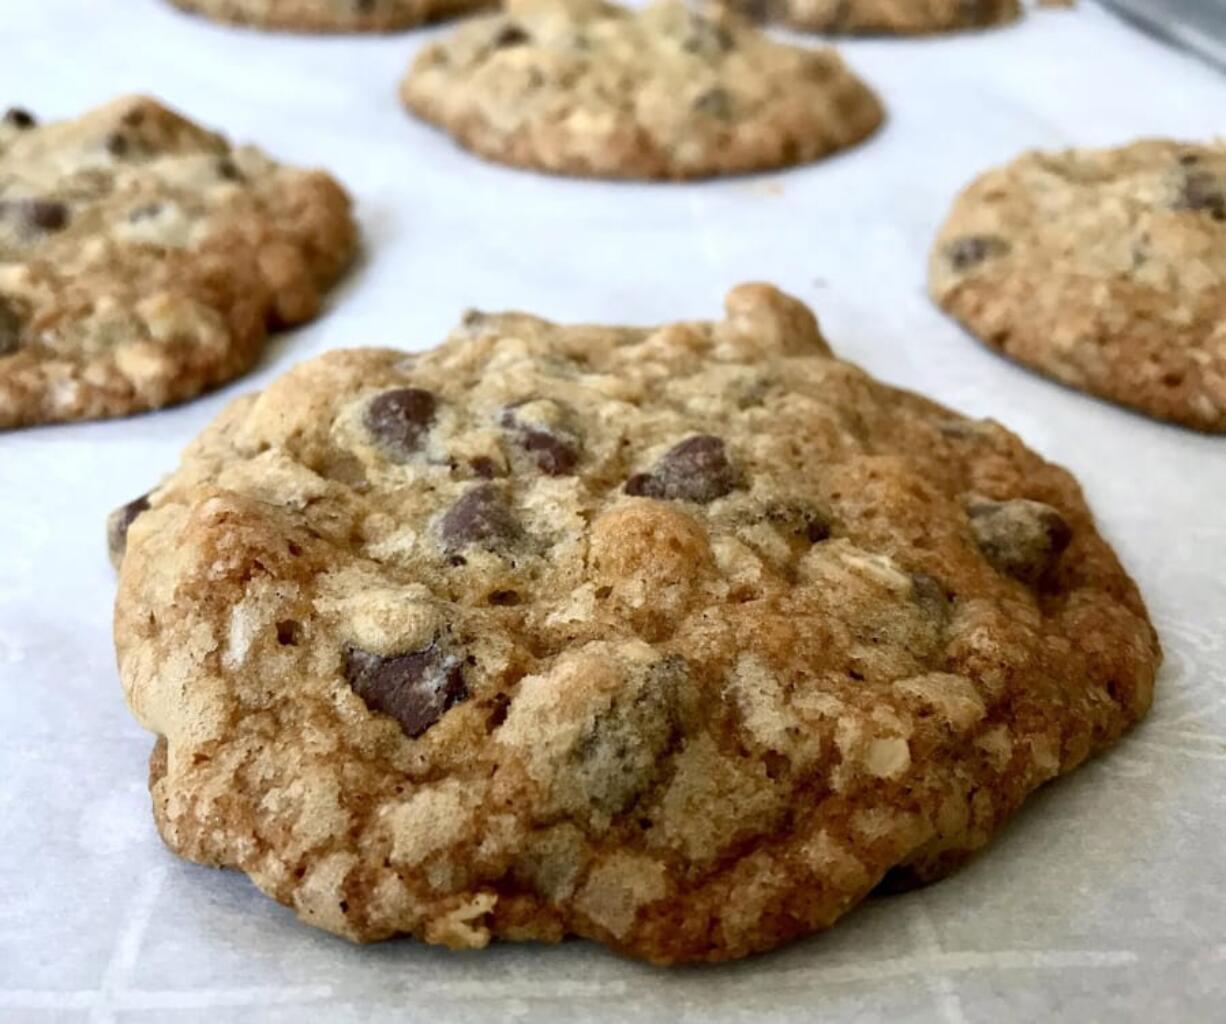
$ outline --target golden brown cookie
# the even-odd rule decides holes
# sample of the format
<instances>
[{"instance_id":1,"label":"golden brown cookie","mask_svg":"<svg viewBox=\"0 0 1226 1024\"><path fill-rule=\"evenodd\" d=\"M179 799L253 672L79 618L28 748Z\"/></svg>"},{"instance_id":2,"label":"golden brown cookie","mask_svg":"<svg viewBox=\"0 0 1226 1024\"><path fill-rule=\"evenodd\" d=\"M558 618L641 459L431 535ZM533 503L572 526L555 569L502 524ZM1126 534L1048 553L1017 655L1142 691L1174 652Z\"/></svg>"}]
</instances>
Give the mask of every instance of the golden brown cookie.
<instances>
[{"instance_id":1,"label":"golden brown cookie","mask_svg":"<svg viewBox=\"0 0 1226 1024\"><path fill-rule=\"evenodd\" d=\"M694 178L767 169L808 162L861 141L878 127L884 114L878 100L830 49L815 50L777 43L724 10L703 14L676 0L662 0L638 12L596 0L511 0L507 12L471 19L418 54L400 90L408 109L443 128L465 147L493 161L563 174L620 178Z\"/></svg>"},{"instance_id":2,"label":"golden brown cookie","mask_svg":"<svg viewBox=\"0 0 1226 1024\"><path fill-rule=\"evenodd\" d=\"M180 8L201 14L214 20L267 29L325 33L388 32L411 27L430 21L455 16L490 5L488 0L169 0Z\"/></svg>"},{"instance_id":3,"label":"golden brown cookie","mask_svg":"<svg viewBox=\"0 0 1226 1024\"><path fill-rule=\"evenodd\" d=\"M935 300L987 344L1016 360L1080 390L1198 430L1226 433L1226 145L1198 145L1150 139L1117 149L1027 153L1009 165L983 174L960 195L937 241L930 262L930 290Z\"/></svg>"},{"instance_id":4,"label":"golden brown cookie","mask_svg":"<svg viewBox=\"0 0 1226 1024\"><path fill-rule=\"evenodd\" d=\"M251 146L238 148L148 98L128 96L70 121L39 125L31 114L14 108L0 122L0 429L51 422L120 416L181 401L242 374L257 360L270 328L302 323L318 313L322 293L351 262L357 237L347 195L329 175L279 165Z\"/></svg>"},{"instance_id":5,"label":"golden brown cookie","mask_svg":"<svg viewBox=\"0 0 1226 1024\"><path fill-rule=\"evenodd\" d=\"M830 925L892 871L935 879L989 841L1032 790L1115 742L1149 707L1160 650L1136 589L1096 530L1076 482L994 422L969 420L834 358L807 307L764 284L732 290L723 320L651 328L563 327L524 314L469 314L447 343L423 356L373 349L332 352L234 404L189 448L177 473L113 520L112 541L122 561L115 630L122 680L133 712L158 738L151 769L155 820L169 847L194 861L237 868L308 922L360 941L407 933L455 947L579 934L660 963L740 957Z\"/></svg>"}]
</instances>

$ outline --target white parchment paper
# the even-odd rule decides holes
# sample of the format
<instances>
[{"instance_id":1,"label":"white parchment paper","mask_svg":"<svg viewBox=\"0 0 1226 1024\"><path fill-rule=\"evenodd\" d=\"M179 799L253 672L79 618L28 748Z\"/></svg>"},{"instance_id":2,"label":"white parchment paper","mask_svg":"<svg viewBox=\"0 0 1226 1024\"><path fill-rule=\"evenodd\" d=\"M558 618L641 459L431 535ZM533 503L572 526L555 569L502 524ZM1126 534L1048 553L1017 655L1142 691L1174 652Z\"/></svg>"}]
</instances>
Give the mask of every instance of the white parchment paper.
<instances>
[{"instance_id":1,"label":"white parchment paper","mask_svg":"<svg viewBox=\"0 0 1226 1024\"><path fill-rule=\"evenodd\" d=\"M0 1021L614 1021L725 1022L830 1021L1222 1021L1226 1008L1226 442L1166 427L1060 388L995 357L942 317L923 293L926 249L955 192L978 171L1028 146L1107 145L1149 133L1201 138L1226 129L1226 79L1084 3L1075 12L1037 11L1019 26L968 37L847 42L845 56L882 94L892 116L880 136L850 154L785 174L686 186L615 185L548 178L483 164L400 112L393 86L426 32L375 39L312 39L228 30L176 13L160 0L0 0L0 103L23 103L47 117L69 116L124 90L151 90L198 119L293 162L327 165L356 195L368 254L319 321L276 342L254 375L200 401L150 417L0 435ZM837 350L879 375L973 414L995 416L1080 477L1104 530L1140 583L1168 651L1153 717L1114 752L1039 794L991 850L956 876L923 892L872 901L829 933L749 961L717 968L660 971L622 960L587 942L454 954L403 941L362 949L300 925L237 875L180 863L161 847L150 820L144 770L151 741L126 715L113 663L109 616L114 580L103 549L107 510L147 489L229 398L332 346L384 343L419 349L436 343L465 307L521 308L556 318L645 323L717 314L726 287L749 278L771 279L813 304Z\"/></svg>"}]
</instances>

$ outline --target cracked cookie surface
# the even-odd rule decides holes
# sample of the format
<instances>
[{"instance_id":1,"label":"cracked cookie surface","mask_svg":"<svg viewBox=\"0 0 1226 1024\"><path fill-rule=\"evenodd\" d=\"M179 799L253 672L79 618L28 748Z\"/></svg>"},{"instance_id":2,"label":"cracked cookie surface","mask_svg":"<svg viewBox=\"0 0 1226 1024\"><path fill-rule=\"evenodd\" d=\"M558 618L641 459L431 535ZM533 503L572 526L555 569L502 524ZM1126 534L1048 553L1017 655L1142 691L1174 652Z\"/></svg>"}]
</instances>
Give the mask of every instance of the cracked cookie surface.
<instances>
[{"instance_id":1,"label":"cracked cookie surface","mask_svg":"<svg viewBox=\"0 0 1226 1024\"><path fill-rule=\"evenodd\" d=\"M875 130L884 116L879 101L830 48L815 50L777 43L726 11L698 12L675 0L662 0L638 12L593 0L512 0L506 12L473 19L418 54L401 86L401 99L412 112L444 129L463 146L491 160L561 174L621 178L691 178L756 171L808 162L861 141Z\"/></svg>"},{"instance_id":2,"label":"cracked cookie surface","mask_svg":"<svg viewBox=\"0 0 1226 1024\"><path fill-rule=\"evenodd\" d=\"M124 97L73 120L41 125L29 112L13 108L0 121L0 429L54 422L120 416L184 400L244 373L257 359L270 328L301 323L317 314L323 290L343 272L355 250L356 232L344 190L326 174L280 166L253 147L235 147L147 97Z\"/></svg>"},{"instance_id":3,"label":"cracked cookie surface","mask_svg":"<svg viewBox=\"0 0 1226 1024\"><path fill-rule=\"evenodd\" d=\"M456 947L580 934L659 963L737 958L830 925L891 872L925 880L943 875L987 842L1032 790L1111 744L1148 709L1160 650L1136 589L1096 530L1075 481L994 422L969 420L834 358L808 308L767 285L748 284L727 295L725 319L648 329L558 325L524 314L470 314L444 345L423 355L372 349L331 352L233 404L187 450L177 473L111 518L111 551L122 561L115 634L126 699L143 725L158 735L150 770L155 819L168 846L188 859L239 869L308 922L360 941L407 933Z\"/></svg>"},{"instance_id":4,"label":"cracked cookie surface","mask_svg":"<svg viewBox=\"0 0 1226 1024\"><path fill-rule=\"evenodd\" d=\"M220 21L263 28L307 32L385 32L412 27L430 21L462 14L488 5L487 0L169 0L175 6Z\"/></svg>"},{"instance_id":5,"label":"cracked cookie surface","mask_svg":"<svg viewBox=\"0 0 1226 1024\"><path fill-rule=\"evenodd\" d=\"M797 28L830 33L865 34L928 34L982 28L1003 24L1016 20L1022 14L1018 0L764 0L739 0L736 5Z\"/></svg>"},{"instance_id":6,"label":"cracked cookie surface","mask_svg":"<svg viewBox=\"0 0 1226 1024\"><path fill-rule=\"evenodd\" d=\"M1011 358L1079 390L1194 429L1226 434L1226 145L1200 145L1146 139L1118 149L1030 153L977 179L957 199L930 258L931 296L981 340Z\"/></svg>"}]
</instances>

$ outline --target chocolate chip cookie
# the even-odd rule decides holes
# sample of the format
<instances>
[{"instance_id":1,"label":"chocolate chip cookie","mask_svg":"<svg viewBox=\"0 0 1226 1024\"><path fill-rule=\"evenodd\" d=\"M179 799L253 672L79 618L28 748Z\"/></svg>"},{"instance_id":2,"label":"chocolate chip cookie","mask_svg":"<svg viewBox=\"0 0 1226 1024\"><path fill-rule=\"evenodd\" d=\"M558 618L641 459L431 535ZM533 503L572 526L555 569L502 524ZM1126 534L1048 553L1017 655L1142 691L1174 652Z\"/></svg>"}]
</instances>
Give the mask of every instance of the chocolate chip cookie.
<instances>
[{"instance_id":1,"label":"chocolate chip cookie","mask_svg":"<svg viewBox=\"0 0 1226 1024\"><path fill-rule=\"evenodd\" d=\"M1226 144L1198 145L1148 139L1117 149L1030 153L977 179L957 200L930 257L930 289L934 299L978 337L1011 358L1078 389L1160 418L1207 432L1226 433Z\"/></svg>"},{"instance_id":2,"label":"chocolate chip cookie","mask_svg":"<svg viewBox=\"0 0 1226 1024\"><path fill-rule=\"evenodd\" d=\"M662 0L638 12L596 0L511 0L505 13L471 19L446 38L420 51L400 89L408 109L448 131L459 143L490 160L562 174L619 178L682 179L754 171L808 162L861 141L878 127L884 114L876 97L830 49L813 50L774 42L726 11L701 13L676 0Z\"/></svg>"},{"instance_id":3,"label":"chocolate chip cookie","mask_svg":"<svg viewBox=\"0 0 1226 1024\"><path fill-rule=\"evenodd\" d=\"M242 374L256 361L270 328L301 323L318 313L322 291L338 278L354 254L356 233L345 191L327 175L278 165L253 147L238 148L148 98L128 96L71 121L41 125L30 112L13 108L0 119L0 429L60 421L120 416L181 401Z\"/></svg>"},{"instance_id":4,"label":"chocolate chip cookie","mask_svg":"<svg viewBox=\"0 0 1226 1024\"><path fill-rule=\"evenodd\" d=\"M1019 0L736 0L736 5L768 20L776 20L798 28L831 33L866 34L927 34L988 27L1013 21L1021 15Z\"/></svg>"},{"instance_id":5,"label":"chocolate chip cookie","mask_svg":"<svg viewBox=\"0 0 1226 1024\"><path fill-rule=\"evenodd\" d=\"M169 0L176 6L220 21L265 28L306 32L386 32L406 28L436 19L457 15L488 5L488 0Z\"/></svg>"},{"instance_id":6,"label":"chocolate chip cookie","mask_svg":"<svg viewBox=\"0 0 1226 1024\"><path fill-rule=\"evenodd\" d=\"M991 839L1032 790L1115 742L1149 707L1160 650L1137 590L1095 528L1075 481L994 422L969 420L834 358L808 308L767 285L749 283L728 294L725 319L648 328L562 327L528 315L469 313L447 343L424 355L369 349L332 352L234 404L189 447L176 474L112 518L111 548L122 562L115 637L129 706L157 739L150 769L155 818L167 845L192 861L237 868L308 922L362 942L404 933L456 947L584 935L659 964L738 957L830 925L894 870L925 881L947 872Z\"/></svg>"}]
</instances>

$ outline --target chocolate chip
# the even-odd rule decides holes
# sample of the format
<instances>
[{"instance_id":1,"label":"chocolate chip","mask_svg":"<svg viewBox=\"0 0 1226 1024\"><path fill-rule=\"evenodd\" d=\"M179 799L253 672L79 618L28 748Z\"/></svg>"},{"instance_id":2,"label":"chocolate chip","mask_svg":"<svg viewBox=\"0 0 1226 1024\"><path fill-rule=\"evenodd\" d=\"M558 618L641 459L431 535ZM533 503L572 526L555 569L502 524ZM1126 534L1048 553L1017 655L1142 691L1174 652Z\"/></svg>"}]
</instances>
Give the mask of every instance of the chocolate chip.
<instances>
[{"instance_id":1,"label":"chocolate chip","mask_svg":"<svg viewBox=\"0 0 1226 1024\"><path fill-rule=\"evenodd\" d=\"M494 460L486 456L475 456L469 463L471 469L474 475L483 479L492 479L498 476L498 467Z\"/></svg>"},{"instance_id":2,"label":"chocolate chip","mask_svg":"<svg viewBox=\"0 0 1226 1024\"><path fill-rule=\"evenodd\" d=\"M404 459L418 450L435 419L437 403L431 392L416 388L402 388L383 392L371 401L364 416L364 424L382 451L393 458Z\"/></svg>"},{"instance_id":3,"label":"chocolate chip","mask_svg":"<svg viewBox=\"0 0 1226 1024\"><path fill-rule=\"evenodd\" d=\"M695 99L692 105L695 111L721 119L728 119L732 112L732 104L730 95L727 90L721 87L715 87L706 91Z\"/></svg>"},{"instance_id":4,"label":"chocolate chip","mask_svg":"<svg viewBox=\"0 0 1226 1024\"><path fill-rule=\"evenodd\" d=\"M511 704L511 698L504 693L498 692L488 702L489 712L485 725L487 733L491 733L504 723L508 715Z\"/></svg>"},{"instance_id":5,"label":"chocolate chip","mask_svg":"<svg viewBox=\"0 0 1226 1024\"><path fill-rule=\"evenodd\" d=\"M466 492L444 515L439 526L443 549L449 552L456 552L473 545L478 545L489 550L495 550L506 546L517 538L521 532L519 525L498 488L491 484L480 484Z\"/></svg>"},{"instance_id":6,"label":"chocolate chip","mask_svg":"<svg viewBox=\"0 0 1226 1024\"><path fill-rule=\"evenodd\" d=\"M678 728L677 695L688 669L683 658L670 657L654 664L645 670L645 677L636 689L621 692L605 710L595 715L584 727L571 750L573 776L590 805L609 815L617 815L631 808L659 774L665 754L676 739Z\"/></svg>"},{"instance_id":7,"label":"chocolate chip","mask_svg":"<svg viewBox=\"0 0 1226 1024\"><path fill-rule=\"evenodd\" d=\"M498 49L503 49L523 45L531 42L532 38L530 34L518 24L511 22L502 26L491 41L491 45Z\"/></svg>"},{"instance_id":8,"label":"chocolate chip","mask_svg":"<svg viewBox=\"0 0 1226 1024\"><path fill-rule=\"evenodd\" d=\"M216 171L219 177L225 180L238 182L244 180L244 176L235 161L229 157L223 157L218 160L216 164Z\"/></svg>"},{"instance_id":9,"label":"chocolate chip","mask_svg":"<svg viewBox=\"0 0 1226 1024\"><path fill-rule=\"evenodd\" d=\"M1210 172L1198 170L1184 172L1179 193L1173 207L1178 210L1187 210L1208 213L1215 221L1226 221L1226 187L1223 182Z\"/></svg>"},{"instance_id":10,"label":"chocolate chip","mask_svg":"<svg viewBox=\"0 0 1226 1024\"><path fill-rule=\"evenodd\" d=\"M8 108L4 116L4 122L22 130L26 130L35 127L37 123L36 118L26 110L18 107Z\"/></svg>"},{"instance_id":11,"label":"chocolate chip","mask_svg":"<svg viewBox=\"0 0 1226 1024\"><path fill-rule=\"evenodd\" d=\"M147 493L111 512L107 522L107 531L108 551L112 562L117 568L126 553L127 535L132 524L140 515L149 509L150 504Z\"/></svg>"},{"instance_id":12,"label":"chocolate chip","mask_svg":"<svg viewBox=\"0 0 1226 1024\"><path fill-rule=\"evenodd\" d=\"M70 216L68 207L63 202L41 199L24 199L0 202L0 211L12 211L29 226L43 232L56 232L67 226Z\"/></svg>"},{"instance_id":13,"label":"chocolate chip","mask_svg":"<svg viewBox=\"0 0 1226 1024\"><path fill-rule=\"evenodd\" d=\"M985 235L983 236L967 236L951 241L945 248L945 254L953 269L960 272L968 270L982 263L988 259L1003 255L1009 251L1010 245L1006 240L998 236Z\"/></svg>"},{"instance_id":14,"label":"chocolate chip","mask_svg":"<svg viewBox=\"0 0 1226 1024\"><path fill-rule=\"evenodd\" d=\"M444 652L435 641L424 649L391 656L383 656L352 646L345 648L343 669L346 681L371 711L392 716L407 736L416 740L437 722L451 707L468 699L469 693L459 659Z\"/></svg>"},{"instance_id":15,"label":"chocolate chip","mask_svg":"<svg viewBox=\"0 0 1226 1024\"><path fill-rule=\"evenodd\" d=\"M298 646L302 636L302 628L300 623L290 618L276 623L275 629L278 643L282 646Z\"/></svg>"},{"instance_id":16,"label":"chocolate chip","mask_svg":"<svg viewBox=\"0 0 1226 1024\"><path fill-rule=\"evenodd\" d=\"M20 345L23 323L16 311L0 296L0 356L10 355L16 351Z\"/></svg>"},{"instance_id":17,"label":"chocolate chip","mask_svg":"<svg viewBox=\"0 0 1226 1024\"><path fill-rule=\"evenodd\" d=\"M695 435L679 443L664 454L649 473L639 474L630 478L624 488L627 494L663 499L687 501L706 504L729 493L739 485L738 475L727 457L723 439L710 435Z\"/></svg>"},{"instance_id":18,"label":"chocolate chip","mask_svg":"<svg viewBox=\"0 0 1226 1024\"><path fill-rule=\"evenodd\" d=\"M105 147L110 154L117 157L122 157L130 150L130 144L128 138L119 132L113 132L108 134L104 142Z\"/></svg>"},{"instance_id":19,"label":"chocolate chip","mask_svg":"<svg viewBox=\"0 0 1226 1024\"><path fill-rule=\"evenodd\" d=\"M987 560L999 571L1035 586L1056 563L1071 539L1072 533L1067 523L1055 508L1040 502L1023 499L998 501L972 497L967 506L971 529L977 543Z\"/></svg>"},{"instance_id":20,"label":"chocolate chip","mask_svg":"<svg viewBox=\"0 0 1226 1024\"><path fill-rule=\"evenodd\" d=\"M533 455L540 470L549 476L561 476L572 475L579 458L576 447L560 436L549 431L537 429L526 429L520 435L520 443L524 449Z\"/></svg>"},{"instance_id":21,"label":"chocolate chip","mask_svg":"<svg viewBox=\"0 0 1226 1024\"><path fill-rule=\"evenodd\" d=\"M560 427L523 419L518 410L529 403L523 403L505 410L500 421L502 426L514 434L517 444L525 451L531 455L539 470L549 476L572 476L580 458L581 445L571 432Z\"/></svg>"}]
</instances>

